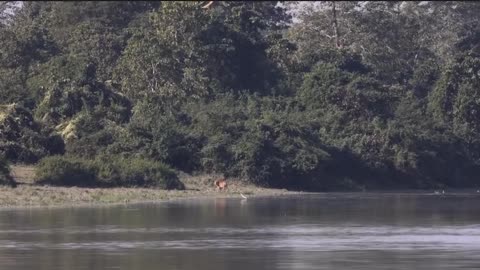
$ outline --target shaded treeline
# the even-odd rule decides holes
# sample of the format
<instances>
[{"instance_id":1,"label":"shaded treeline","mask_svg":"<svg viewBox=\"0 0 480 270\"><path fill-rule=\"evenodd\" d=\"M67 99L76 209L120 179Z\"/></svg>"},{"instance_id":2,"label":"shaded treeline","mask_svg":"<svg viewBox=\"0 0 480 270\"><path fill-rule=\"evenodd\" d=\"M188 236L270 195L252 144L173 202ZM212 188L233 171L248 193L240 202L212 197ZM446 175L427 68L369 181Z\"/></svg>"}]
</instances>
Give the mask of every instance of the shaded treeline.
<instances>
[{"instance_id":1,"label":"shaded treeline","mask_svg":"<svg viewBox=\"0 0 480 270\"><path fill-rule=\"evenodd\" d=\"M51 167L85 163L89 160L106 165L98 167L103 179L125 174L111 168L121 168L125 164L142 164L126 173L157 167L169 171L161 163L185 172L213 172L246 179L260 185L318 190L349 188L421 188L437 186L466 187L479 185L480 161L480 4L473 2L421 2L383 1L321 2L215 2L205 9L202 2L25 2L21 5L7 1L0 4L0 115L0 155L10 162L35 163L46 156L65 155L64 161L58 158L43 161L43 172L55 171Z\"/></svg>"}]
</instances>

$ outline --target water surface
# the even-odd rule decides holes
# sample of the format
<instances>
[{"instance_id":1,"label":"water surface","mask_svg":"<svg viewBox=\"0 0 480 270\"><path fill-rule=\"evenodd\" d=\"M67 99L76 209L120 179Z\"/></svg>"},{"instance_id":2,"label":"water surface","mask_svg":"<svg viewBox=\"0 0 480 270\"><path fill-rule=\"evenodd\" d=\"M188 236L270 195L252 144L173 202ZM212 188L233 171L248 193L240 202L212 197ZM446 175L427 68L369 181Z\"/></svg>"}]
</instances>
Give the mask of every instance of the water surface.
<instances>
[{"instance_id":1,"label":"water surface","mask_svg":"<svg viewBox=\"0 0 480 270\"><path fill-rule=\"evenodd\" d=\"M7 210L0 211L0 269L170 269L229 269L233 270L282 269L480 269L480 193L448 193L444 195L421 193L342 193L298 195L273 198L243 198L185 200L154 204L143 204L126 206Z\"/></svg>"}]
</instances>

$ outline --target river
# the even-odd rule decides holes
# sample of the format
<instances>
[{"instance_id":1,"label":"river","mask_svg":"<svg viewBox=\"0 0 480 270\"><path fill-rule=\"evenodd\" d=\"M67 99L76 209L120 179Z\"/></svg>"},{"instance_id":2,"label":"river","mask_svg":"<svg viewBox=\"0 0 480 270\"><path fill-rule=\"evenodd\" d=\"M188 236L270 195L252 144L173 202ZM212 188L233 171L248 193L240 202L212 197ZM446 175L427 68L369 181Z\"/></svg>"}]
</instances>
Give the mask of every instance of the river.
<instances>
[{"instance_id":1,"label":"river","mask_svg":"<svg viewBox=\"0 0 480 270\"><path fill-rule=\"evenodd\" d=\"M471 192L438 194L426 193L339 193L292 195L279 197L225 198L192 199L155 203L101 207L9 209L0 210L0 269L43 269L47 270L88 269L114 269L165 270L190 269L194 270L317 269L389 269L393 270L428 269L480 269L480 194Z\"/></svg>"}]
</instances>

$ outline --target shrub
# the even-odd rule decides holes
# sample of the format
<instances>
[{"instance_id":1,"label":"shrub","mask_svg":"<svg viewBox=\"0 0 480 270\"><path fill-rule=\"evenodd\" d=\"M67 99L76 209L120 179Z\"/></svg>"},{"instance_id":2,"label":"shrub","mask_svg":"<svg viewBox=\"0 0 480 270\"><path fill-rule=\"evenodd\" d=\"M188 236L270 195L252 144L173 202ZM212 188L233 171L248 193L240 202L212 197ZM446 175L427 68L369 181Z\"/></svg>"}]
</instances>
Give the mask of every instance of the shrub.
<instances>
[{"instance_id":1,"label":"shrub","mask_svg":"<svg viewBox=\"0 0 480 270\"><path fill-rule=\"evenodd\" d=\"M8 185L14 187L16 187L16 183L14 180L10 175L10 170L7 163L4 159L0 158L0 185Z\"/></svg>"},{"instance_id":2,"label":"shrub","mask_svg":"<svg viewBox=\"0 0 480 270\"><path fill-rule=\"evenodd\" d=\"M50 134L50 131L34 120L29 110L16 104L9 105L0 105L0 154L10 161L13 162L34 163L43 157L49 155L62 153L64 148L63 141L58 136Z\"/></svg>"},{"instance_id":3,"label":"shrub","mask_svg":"<svg viewBox=\"0 0 480 270\"><path fill-rule=\"evenodd\" d=\"M45 184L57 186L78 186L83 187L96 185L96 178L94 166L83 160L58 156L53 156L42 159L39 163L36 170L35 183L40 184Z\"/></svg>"},{"instance_id":4,"label":"shrub","mask_svg":"<svg viewBox=\"0 0 480 270\"><path fill-rule=\"evenodd\" d=\"M97 173L98 181L105 185L110 186L137 187L155 187L165 189L185 189L184 185L178 178L175 172L166 165L162 163L147 159L141 158L115 158L111 156L106 156L95 160L95 166Z\"/></svg>"},{"instance_id":5,"label":"shrub","mask_svg":"<svg viewBox=\"0 0 480 270\"><path fill-rule=\"evenodd\" d=\"M324 168L330 161L330 155L318 138L315 120L310 117L299 108L293 100L286 98L261 98L255 97L241 98L236 103L233 98L227 96L196 109L199 113L192 113L197 132L206 138L202 151L201 159L204 170L211 172L220 172L227 176L240 177L256 184L278 187L301 187L314 182L321 182L325 181Z\"/></svg>"},{"instance_id":6,"label":"shrub","mask_svg":"<svg viewBox=\"0 0 480 270\"><path fill-rule=\"evenodd\" d=\"M178 178L175 172L167 166L162 163L142 158L125 158L109 156L103 156L98 158L93 161L89 161L82 159L58 156L54 156L43 159L39 164L36 171L36 183L60 186L79 186L83 187L87 186L106 187L155 187L163 189L185 189L184 184Z\"/></svg>"},{"instance_id":7,"label":"shrub","mask_svg":"<svg viewBox=\"0 0 480 270\"><path fill-rule=\"evenodd\" d=\"M155 99L139 102L135 107L134 113L130 122L125 128L116 130L116 132L112 132L112 142L104 153L110 155L127 154L134 153L138 156L148 159L152 159L158 161L168 164L174 168L187 172L192 172L200 167L199 152L201 147L201 143L199 139L191 133L191 117L180 108L171 109L160 101Z\"/></svg>"}]
</instances>

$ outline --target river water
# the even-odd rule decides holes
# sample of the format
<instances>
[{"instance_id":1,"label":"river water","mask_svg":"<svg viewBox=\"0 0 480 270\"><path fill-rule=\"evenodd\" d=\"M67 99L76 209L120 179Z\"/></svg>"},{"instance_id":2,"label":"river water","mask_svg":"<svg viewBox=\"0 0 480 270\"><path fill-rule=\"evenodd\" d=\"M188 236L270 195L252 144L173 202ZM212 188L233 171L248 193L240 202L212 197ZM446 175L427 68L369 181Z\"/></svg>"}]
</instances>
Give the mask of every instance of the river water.
<instances>
[{"instance_id":1,"label":"river water","mask_svg":"<svg viewBox=\"0 0 480 270\"><path fill-rule=\"evenodd\" d=\"M120 206L0 210L0 269L43 269L47 270L86 269L161 269L165 270L178 269L212 270L299 269L390 269L395 270L406 269L480 269L480 193L450 193L442 195L425 193L340 193L293 195L274 198L263 197L218 199L198 199Z\"/></svg>"}]
</instances>

